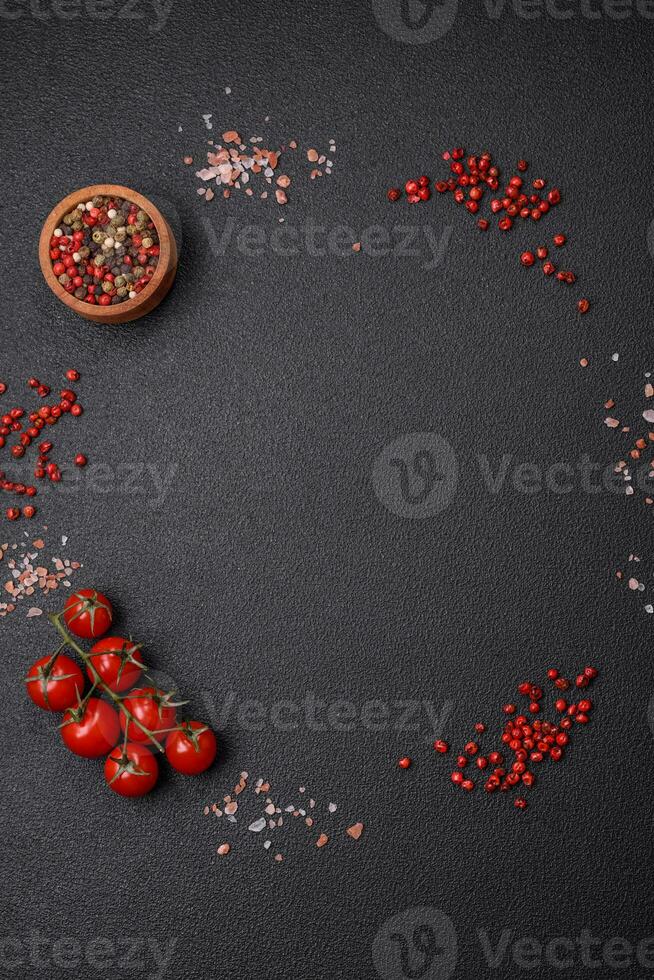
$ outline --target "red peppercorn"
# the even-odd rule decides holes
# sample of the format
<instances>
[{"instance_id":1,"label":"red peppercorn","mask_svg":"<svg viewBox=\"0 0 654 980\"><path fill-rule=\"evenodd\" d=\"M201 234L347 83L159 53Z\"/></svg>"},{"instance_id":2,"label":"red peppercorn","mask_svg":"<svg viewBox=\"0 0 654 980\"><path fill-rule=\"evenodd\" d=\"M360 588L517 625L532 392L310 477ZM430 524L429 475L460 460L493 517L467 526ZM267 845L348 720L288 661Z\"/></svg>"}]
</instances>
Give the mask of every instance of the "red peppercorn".
<instances>
[{"instance_id":1,"label":"red peppercorn","mask_svg":"<svg viewBox=\"0 0 654 980\"><path fill-rule=\"evenodd\" d=\"M462 781L461 786L465 791L472 791L475 785L473 781L469 779Z\"/></svg>"},{"instance_id":2,"label":"red peppercorn","mask_svg":"<svg viewBox=\"0 0 654 980\"><path fill-rule=\"evenodd\" d=\"M483 756L478 756L475 761L478 768L482 770L486 768L488 764L488 760Z\"/></svg>"},{"instance_id":3,"label":"red peppercorn","mask_svg":"<svg viewBox=\"0 0 654 980\"><path fill-rule=\"evenodd\" d=\"M499 228L503 231L509 231L512 227L512 221L509 217L505 217L500 220L498 224Z\"/></svg>"},{"instance_id":4,"label":"red peppercorn","mask_svg":"<svg viewBox=\"0 0 654 980\"><path fill-rule=\"evenodd\" d=\"M442 754L447 753L449 749L449 746L447 742L443 740L436 740L433 744L433 749Z\"/></svg>"},{"instance_id":5,"label":"red peppercorn","mask_svg":"<svg viewBox=\"0 0 654 980\"><path fill-rule=\"evenodd\" d=\"M555 682L555 686L560 690L568 690L570 686L570 681L565 678L559 677Z\"/></svg>"},{"instance_id":6,"label":"red peppercorn","mask_svg":"<svg viewBox=\"0 0 654 980\"><path fill-rule=\"evenodd\" d=\"M455 784L461 784L463 781L463 774L459 771L455 771L451 773L451 781Z\"/></svg>"},{"instance_id":7,"label":"red peppercorn","mask_svg":"<svg viewBox=\"0 0 654 980\"><path fill-rule=\"evenodd\" d=\"M543 264L543 273L548 276L553 274L556 270L555 266L552 262L548 261Z\"/></svg>"},{"instance_id":8,"label":"red peppercorn","mask_svg":"<svg viewBox=\"0 0 654 980\"><path fill-rule=\"evenodd\" d=\"M82 467L86 466L88 461L86 456L82 453L78 453L75 457L75 466Z\"/></svg>"},{"instance_id":9,"label":"red peppercorn","mask_svg":"<svg viewBox=\"0 0 654 980\"><path fill-rule=\"evenodd\" d=\"M549 750L550 757L554 761L559 761L563 756L563 749L558 746L552 746Z\"/></svg>"},{"instance_id":10,"label":"red peppercorn","mask_svg":"<svg viewBox=\"0 0 654 980\"><path fill-rule=\"evenodd\" d=\"M20 516L20 512L19 508L15 507L11 507L6 510L6 515L8 519L13 521L17 520Z\"/></svg>"},{"instance_id":11,"label":"red peppercorn","mask_svg":"<svg viewBox=\"0 0 654 980\"><path fill-rule=\"evenodd\" d=\"M568 702L562 698L557 700L555 703L555 707L558 712L562 712L566 711L568 707Z\"/></svg>"},{"instance_id":12,"label":"red peppercorn","mask_svg":"<svg viewBox=\"0 0 654 980\"><path fill-rule=\"evenodd\" d=\"M412 760L408 757L404 757L399 760L398 764L400 768L407 769L410 767Z\"/></svg>"},{"instance_id":13,"label":"red peppercorn","mask_svg":"<svg viewBox=\"0 0 654 980\"><path fill-rule=\"evenodd\" d=\"M540 260L544 260L548 254L548 249L545 247L538 247L536 252L537 256Z\"/></svg>"},{"instance_id":14,"label":"red peppercorn","mask_svg":"<svg viewBox=\"0 0 654 980\"><path fill-rule=\"evenodd\" d=\"M553 237L553 242L555 246L560 247L565 244L567 240L565 234L558 234Z\"/></svg>"},{"instance_id":15,"label":"red peppercorn","mask_svg":"<svg viewBox=\"0 0 654 980\"><path fill-rule=\"evenodd\" d=\"M476 723L474 727L476 732L481 733L485 732L486 728L486 726L482 723Z\"/></svg>"},{"instance_id":16,"label":"red peppercorn","mask_svg":"<svg viewBox=\"0 0 654 980\"><path fill-rule=\"evenodd\" d=\"M585 667L583 672L585 676L589 679L595 679L598 675L598 670L593 667Z\"/></svg>"},{"instance_id":17,"label":"red peppercorn","mask_svg":"<svg viewBox=\"0 0 654 980\"><path fill-rule=\"evenodd\" d=\"M521 255L520 260L523 266L528 267L533 266L535 259L534 254L530 251L524 251Z\"/></svg>"},{"instance_id":18,"label":"red peppercorn","mask_svg":"<svg viewBox=\"0 0 654 980\"><path fill-rule=\"evenodd\" d=\"M416 180L408 180L405 184L405 192L409 195L413 195L417 194L419 186Z\"/></svg>"},{"instance_id":19,"label":"red peppercorn","mask_svg":"<svg viewBox=\"0 0 654 980\"><path fill-rule=\"evenodd\" d=\"M578 688L583 688L589 685L589 678L585 674L581 674L576 677L575 683Z\"/></svg>"},{"instance_id":20,"label":"red peppercorn","mask_svg":"<svg viewBox=\"0 0 654 980\"><path fill-rule=\"evenodd\" d=\"M401 190L398 188L390 188L387 192L387 197L389 201L394 202L398 200L401 196ZM70 378L70 380L78 380L75 378Z\"/></svg>"},{"instance_id":21,"label":"red peppercorn","mask_svg":"<svg viewBox=\"0 0 654 980\"><path fill-rule=\"evenodd\" d=\"M503 757L501 753L495 751L489 754L489 762L494 765L500 765L503 761Z\"/></svg>"},{"instance_id":22,"label":"red peppercorn","mask_svg":"<svg viewBox=\"0 0 654 980\"><path fill-rule=\"evenodd\" d=\"M74 403L71 407L70 411L71 415L77 417L83 414L83 410L82 406L78 403Z\"/></svg>"},{"instance_id":23,"label":"red peppercorn","mask_svg":"<svg viewBox=\"0 0 654 980\"><path fill-rule=\"evenodd\" d=\"M557 188L553 188L548 194L548 202L552 205L558 204L561 200L561 196L560 192Z\"/></svg>"},{"instance_id":24,"label":"red peppercorn","mask_svg":"<svg viewBox=\"0 0 654 980\"><path fill-rule=\"evenodd\" d=\"M80 378L80 373L75 369L69 369L66 373L67 380L77 382Z\"/></svg>"},{"instance_id":25,"label":"red peppercorn","mask_svg":"<svg viewBox=\"0 0 654 980\"><path fill-rule=\"evenodd\" d=\"M476 755L479 750L477 743L470 741L465 746L464 750L467 755L472 756Z\"/></svg>"},{"instance_id":26,"label":"red peppercorn","mask_svg":"<svg viewBox=\"0 0 654 980\"><path fill-rule=\"evenodd\" d=\"M526 160L522 159L520 159L517 164L517 169L522 172L526 171L528 168L528 164Z\"/></svg>"},{"instance_id":27,"label":"red peppercorn","mask_svg":"<svg viewBox=\"0 0 654 980\"><path fill-rule=\"evenodd\" d=\"M519 809L523 810L527 808L528 804L526 800L522 798L517 798L514 802L514 806Z\"/></svg>"},{"instance_id":28,"label":"red peppercorn","mask_svg":"<svg viewBox=\"0 0 654 980\"><path fill-rule=\"evenodd\" d=\"M25 449L22 445L18 444L19 445L14 445L11 449L11 454L16 458L20 458L25 454Z\"/></svg>"},{"instance_id":29,"label":"red peppercorn","mask_svg":"<svg viewBox=\"0 0 654 980\"><path fill-rule=\"evenodd\" d=\"M503 710L505 714L510 715L514 714L516 710L516 706L512 704L506 704L503 706Z\"/></svg>"},{"instance_id":30,"label":"red peppercorn","mask_svg":"<svg viewBox=\"0 0 654 980\"><path fill-rule=\"evenodd\" d=\"M24 517L30 519L34 517L36 513L36 509L33 505L28 505L23 508L22 512Z\"/></svg>"},{"instance_id":31,"label":"red peppercorn","mask_svg":"<svg viewBox=\"0 0 654 980\"><path fill-rule=\"evenodd\" d=\"M589 310L590 306L588 299L583 298L578 301L577 306L578 310L581 314L585 314Z\"/></svg>"},{"instance_id":32,"label":"red peppercorn","mask_svg":"<svg viewBox=\"0 0 654 980\"><path fill-rule=\"evenodd\" d=\"M487 219L480 218L477 222L478 228L483 231L487 231L489 227L489 223Z\"/></svg>"},{"instance_id":33,"label":"red peppercorn","mask_svg":"<svg viewBox=\"0 0 654 980\"><path fill-rule=\"evenodd\" d=\"M457 757L457 764L459 768L463 768L467 765L469 760L468 759L465 755L461 755Z\"/></svg>"}]
</instances>

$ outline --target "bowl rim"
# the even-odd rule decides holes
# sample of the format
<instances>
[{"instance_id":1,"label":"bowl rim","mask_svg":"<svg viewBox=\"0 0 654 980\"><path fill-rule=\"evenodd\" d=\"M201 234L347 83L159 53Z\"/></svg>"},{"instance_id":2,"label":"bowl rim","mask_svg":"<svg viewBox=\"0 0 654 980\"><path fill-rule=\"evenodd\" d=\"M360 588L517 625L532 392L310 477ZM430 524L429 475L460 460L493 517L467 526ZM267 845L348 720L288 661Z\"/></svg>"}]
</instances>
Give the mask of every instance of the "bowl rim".
<instances>
[{"instance_id":1,"label":"bowl rim","mask_svg":"<svg viewBox=\"0 0 654 980\"><path fill-rule=\"evenodd\" d=\"M94 319L115 317L117 313L128 315L137 311L152 295L164 278L177 263L176 250L172 245L172 233L164 216L150 200L138 192L123 185L105 183L90 185L71 192L58 202L45 219L39 241L39 257L41 269L46 282L56 297L75 312L87 318L91 313ZM159 239L160 253L155 273L150 281L137 296L122 303L104 306L86 303L67 292L59 282L52 269L52 261L50 257L50 241L64 214L83 199L87 201L95 195L108 195L122 197L137 205L149 215L155 225Z\"/></svg>"}]
</instances>

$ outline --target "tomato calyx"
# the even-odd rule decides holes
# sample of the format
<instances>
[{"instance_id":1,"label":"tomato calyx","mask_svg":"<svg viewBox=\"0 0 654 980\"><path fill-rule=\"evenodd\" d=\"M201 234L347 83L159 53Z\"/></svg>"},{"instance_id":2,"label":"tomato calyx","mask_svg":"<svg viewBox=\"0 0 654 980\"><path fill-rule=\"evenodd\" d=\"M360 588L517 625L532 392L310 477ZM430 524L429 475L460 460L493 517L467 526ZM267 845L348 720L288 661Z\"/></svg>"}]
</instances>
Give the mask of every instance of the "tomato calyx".
<instances>
[{"instance_id":1,"label":"tomato calyx","mask_svg":"<svg viewBox=\"0 0 654 980\"><path fill-rule=\"evenodd\" d=\"M175 709L190 703L186 700L175 701L176 692L172 690L166 692L155 689L144 689L141 693L130 692L124 697L134 699L145 699L154 702L157 706L159 717L161 717L165 709ZM170 729L170 731L176 730L179 726Z\"/></svg>"},{"instance_id":2,"label":"tomato calyx","mask_svg":"<svg viewBox=\"0 0 654 980\"><path fill-rule=\"evenodd\" d=\"M84 596L80 593L75 593L74 597L77 601L78 607L74 614L69 617L69 624L88 613L90 618L92 635L94 634L95 626L95 618L98 610L103 609L111 619L112 613L111 606L106 603L100 593L94 590L91 596Z\"/></svg>"},{"instance_id":3,"label":"tomato calyx","mask_svg":"<svg viewBox=\"0 0 654 980\"><path fill-rule=\"evenodd\" d=\"M203 724L199 727L193 727L193 722L184 719L173 731L180 731L188 740L193 746L195 750L198 754L201 750L199 739L201 735L210 730L208 726Z\"/></svg>"},{"instance_id":4,"label":"tomato calyx","mask_svg":"<svg viewBox=\"0 0 654 980\"><path fill-rule=\"evenodd\" d=\"M109 759L117 764L117 768L111 779L109 780L108 785L110 786L124 774L143 777L151 774L140 768L134 760L129 757L126 750L125 745L120 751L120 756L116 756L114 749L110 754Z\"/></svg>"},{"instance_id":5,"label":"tomato calyx","mask_svg":"<svg viewBox=\"0 0 654 980\"><path fill-rule=\"evenodd\" d=\"M107 653L119 658L120 662L116 677L116 683L120 684L123 673L127 665L132 665L136 667L141 671L145 671L148 667L142 660L135 657L135 654L140 652L143 646L143 643L134 643L130 635L130 640L121 640L120 644L110 649L108 648L102 651L95 651L95 647L91 651L91 657L100 657Z\"/></svg>"},{"instance_id":6,"label":"tomato calyx","mask_svg":"<svg viewBox=\"0 0 654 980\"><path fill-rule=\"evenodd\" d=\"M66 647L68 645L64 643L48 660L45 664L40 665L37 669L34 675L24 677L25 684L35 683L39 683L45 704L49 706L48 687L49 682L53 682L69 680L74 678L75 674L61 674L53 676L53 672L57 659Z\"/></svg>"}]
</instances>

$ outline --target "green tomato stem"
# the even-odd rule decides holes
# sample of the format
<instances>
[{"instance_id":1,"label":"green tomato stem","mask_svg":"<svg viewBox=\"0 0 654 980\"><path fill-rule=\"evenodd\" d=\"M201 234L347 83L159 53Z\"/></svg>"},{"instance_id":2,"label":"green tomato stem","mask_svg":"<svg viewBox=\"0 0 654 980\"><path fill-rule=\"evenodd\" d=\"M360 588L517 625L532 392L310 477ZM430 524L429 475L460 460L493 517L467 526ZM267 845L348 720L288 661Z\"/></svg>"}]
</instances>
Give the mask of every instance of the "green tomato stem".
<instances>
[{"instance_id":1,"label":"green tomato stem","mask_svg":"<svg viewBox=\"0 0 654 980\"><path fill-rule=\"evenodd\" d=\"M160 752L164 753L164 748L153 733L134 716L124 703L123 699L108 687L97 671L91 657L87 653L69 634L62 622L62 614L51 614L47 617L60 634L64 642L62 648L69 646L80 658L91 672L94 684L94 688L98 687L112 700L114 704L125 716L128 721L141 730ZM127 725L125 731L125 745L127 738Z\"/></svg>"}]
</instances>

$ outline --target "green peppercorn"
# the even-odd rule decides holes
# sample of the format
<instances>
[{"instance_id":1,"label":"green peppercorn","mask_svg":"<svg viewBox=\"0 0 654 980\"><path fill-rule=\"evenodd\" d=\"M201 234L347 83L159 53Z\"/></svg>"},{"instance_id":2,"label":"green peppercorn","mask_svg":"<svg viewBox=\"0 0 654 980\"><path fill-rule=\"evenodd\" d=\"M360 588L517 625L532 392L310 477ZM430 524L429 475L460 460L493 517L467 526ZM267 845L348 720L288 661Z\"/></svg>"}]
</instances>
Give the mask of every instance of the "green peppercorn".
<instances>
[{"instance_id":1,"label":"green peppercorn","mask_svg":"<svg viewBox=\"0 0 654 980\"><path fill-rule=\"evenodd\" d=\"M120 287L124 285L126 281L125 278L121 275L116 275L115 279L115 283L116 287Z\"/></svg>"},{"instance_id":2,"label":"green peppercorn","mask_svg":"<svg viewBox=\"0 0 654 980\"><path fill-rule=\"evenodd\" d=\"M79 231L83 229L83 222L80 220L75 220L72 224L71 226L74 231Z\"/></svg>"},{"instance_id":3,"label":"green peppercorn","mask_svg":"<svg viewBox=\"0 0 654 980\"><path fill-rule=\"evenodd\" d=\"M87 246L83 246L77 250L82 258L88 258L90 254L90 248Z\"/></svg>"},{"instance_id":4,"label":"green peppercorn","mask_svg":"<svg viewBox=\"0 0 654 980\"><path fill-rule=\"evenodd\" d=\"M144 237L142 241L142 247L147 249L148 248L152 247L153 243L154 245L152 238L148 237Z\"/></svg>"},{"instance_id":5,"label":"green peppercorn","mask_svg":"<svg viewBox=\"0 0 654 980\"><path fill-rule=\"evenodd\" d=\"M65 273L62 273L62 274L58 276L58 282L63 285L65 285L70 281L70 277Z\"/></svg>"},{"instance_id":6,"label":"green peppercorn","mask_svg":"<svg viewBox=\"0 0 654 980\"><path fill-rule=\"evenodd\" d=\"M140 266L136 266L134 267L133 268L133 273L136 278L140 278L143 275L145 271L144 267Z\"/></svg>"},{"instance_id":7,"label":"green peppercorn","mask_svg":"<svg viewBox=\"0 0 654 980\"><path fill-rule=\"evenodd\" d=\"M104 263L104 256L102 255L96 255L93 260L93 264L97 267L101 267Z\"/></svg>"},{"instance_id":8,"label":"green peppercorn","mask_svg":"<svg viewBox=\"0 0 654 980\"><path fill-rule=\"evenodd\" d=\"M77 287L74 292L74 296L79 299L83 299L86 295L86 291L84 287Z\"/></svg>"},{"instance_id":9,"label":"green peppercorn","mask_svg":"<svg viewBox=\"0 0 654 980\"><path fill-rule=\"evenodd\" d=\"M92 200L92 202L93 206L97 208L101 208L104 202L104 198L100 195L96 195Z\"/></svg>"},{"instance_id":10,"label":"green peppercorn","mask_svg":"<svg viewBox=\"0 0 654 980\"><path fill-rule=\"evenodd\" d=\"M123 285L117 288L117 295L121 297L128 295L128 290L126 286Z\"/></svg>"},{"instance_id":11,"label":"green peppercorn","mask_svg":"<svg viewBox=\"0 0 654 980\"><path fill-rule=\"evenodd\" d=\"M105 281L102 284L102 288L103 292L108 293L112 291L113 289L113 285L111 282Z\"/></svg>"},{"instance_id":12,"label":"green peppercorn","mask_svg":"<svg viewBox=\"0 0 654 980\"><path fill-rule=\"evenodd\" d=\"M107 236L102 230L96 229L92 235L92 240L97 244L102 244Z\"/></svg>"}]
</instances>

